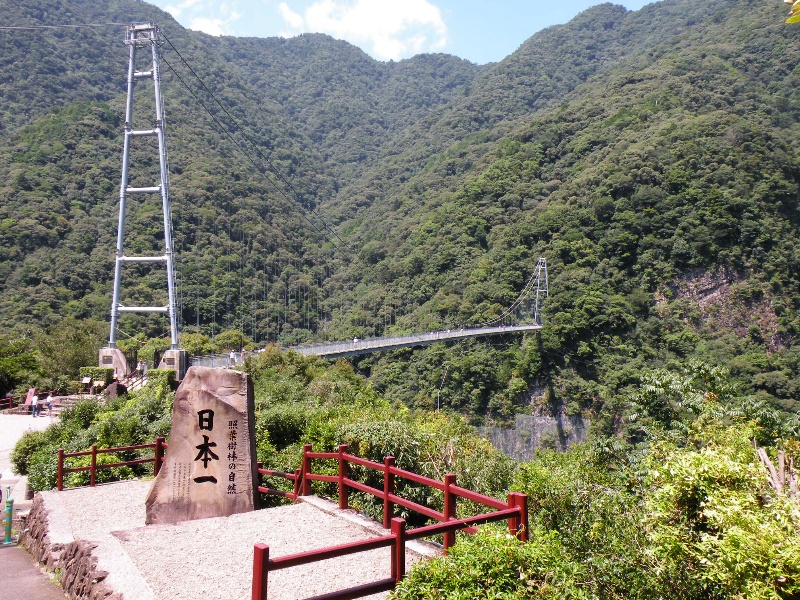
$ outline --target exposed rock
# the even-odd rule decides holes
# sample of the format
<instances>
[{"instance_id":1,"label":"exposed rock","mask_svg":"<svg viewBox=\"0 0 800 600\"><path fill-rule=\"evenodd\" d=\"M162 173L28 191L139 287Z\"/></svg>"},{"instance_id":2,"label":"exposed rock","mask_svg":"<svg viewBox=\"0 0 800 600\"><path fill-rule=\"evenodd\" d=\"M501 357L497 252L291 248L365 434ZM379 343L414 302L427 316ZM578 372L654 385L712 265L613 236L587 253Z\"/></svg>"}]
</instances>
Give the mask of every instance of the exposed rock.
<instances>
[{"instance_id":1,"label":"exposed rock","mask_svg":"<svg viewBox=\"0 0 800 600\"><path fill-rule=\"evenodd\" d=\"M96 544L80 540L65 544L50 542L48 516L41 494L35 496L32 508L25 521L25 527L20 537L20 544L40 563L53 572L61 571L60 585L71 600L123 600L122 595L114 592L102 582L109 574L97 568L97 560L93 553Z\"/></svg>"}]
</instances>

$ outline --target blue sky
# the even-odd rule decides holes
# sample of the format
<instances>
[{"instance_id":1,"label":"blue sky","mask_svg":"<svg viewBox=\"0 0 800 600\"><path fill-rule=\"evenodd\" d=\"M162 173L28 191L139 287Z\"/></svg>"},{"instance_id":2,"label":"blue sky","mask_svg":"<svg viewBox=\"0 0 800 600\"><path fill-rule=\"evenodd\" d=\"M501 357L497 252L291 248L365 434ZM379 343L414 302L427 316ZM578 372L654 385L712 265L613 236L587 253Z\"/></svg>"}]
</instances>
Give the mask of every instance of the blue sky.
<instances>
[{"instance_id":1,"label":"blue sky","mask_svg":"<svg viewBox=\"0 0 800 600\"><path fill-rule=\"evenodd\" d=\"M442 52L455 55L479 64L498 61L514 51L534 33L550 25L564 23L589 7L601 3L596 0L577 0L570 2L547 0L495 0L491 2L475 0L146 0L168 12L185 27L215 35L268 37L275 36L290 37L306 32L322 32L354 44L378 60L398 60L425 52ZM618 0L628 10L637 10L653 0Z\"/></svg>"}]
</instances>

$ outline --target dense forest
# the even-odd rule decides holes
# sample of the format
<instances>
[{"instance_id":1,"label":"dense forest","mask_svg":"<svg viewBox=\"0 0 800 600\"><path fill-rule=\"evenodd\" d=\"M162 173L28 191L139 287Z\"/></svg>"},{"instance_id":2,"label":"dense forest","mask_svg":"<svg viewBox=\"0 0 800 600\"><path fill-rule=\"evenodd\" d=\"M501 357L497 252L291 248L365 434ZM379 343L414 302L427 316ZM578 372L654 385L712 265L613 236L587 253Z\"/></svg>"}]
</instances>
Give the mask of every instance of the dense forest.
<instances>
[{"instance_id":1,"label":"dense forest","mask_svg":"<svg viewBox=\"0 0 800 600\"><path fill-rule=\"evenodd\" d=\"M460 538L453 552L415 568L393 594L395 598L784 599L800 597L800 509L795 466L800 458L800 345L800 170L798 166L800 32L786 25L781 2L663 0L633 12L612 4L597 5L565 25L539 31L501 62L480 66L443 54L381 64L349 44L319 34L272 40L213 37L183 29L164 12L137 0L24 0L0 4L4 24L17 26L154 21L164 29L163 73L183 345L193 354L274 344L244 364L255 383L257 458L274 469L295 469L304 443L328 450L343 442L374 461L393 454L400 466L434 477L456 472L460 485L498 497L515 490L529 495L530 543L491 528ZM125 96L124 25L73 29L0 29L0 391L69 386L81 366L93 364L108 332ZM104 403L81 401L46 431L25 434L11 457L37 491L54 486L56 451L138 444L169 432L173 393L165 380ZM535 335L439 344L332 363L278 350L281 345L474 325L500 315L522 290L539 256L547 258L550 284L543 331ZM520 412L590 417L591 440L562 452L542 448L531 461L515 463L476 434L471 424L508 421ZM136 199L129 214L126 247L130 253L160 252L162 240L158 202ZM145 357L164 343L164 319L124 315L120 345ZM164 272L139 265L125 272L125 301L165 303ZM145 143L133 148L134 185L149 185L157 174L156 151ZM443 499L410 484L398 492L440 508ZM146 475L136 466L102 470L109 479ZM371 515L378 510L367 496L353 494L353 506ZM148 112L153 95L141 85L135 102ZM313 492L334 497L334 487L320 483ZM85 485L85 473L74 473L66 485Z\"/></svg>"},{"instance_id":2,"label":"dense forest","mask_svg":"<svg viewBox=\"0 0 800 600\"><path fill-rule=\"evenodd\" d=\"M781 3L664 0L634 12L612 4L596 5L567 24L540 31L501 62L480 66L447 55L423 55L397 62L379 63L349 44L316 34L287 39L237 39L186 31L165 13L139 1L25 0L0 7L5 22L14 26L155 21L167 37L162 49L181 321L187 345L197 352L226 347L218 338L261 346L465 326L492 319L515 299L541 255L549 260L550 292L541 336L450 344L370 356L352 362L387 398L427 410L438 402L473 421L508 421L519 411L585 413L605 435L627 426L632 408L627 399L648 367L680 372L697 359L729 369L740 395L772 410L794 413L800 396L798 210L798 171L797 31L783 24ZM103 342L110 303L125 94L124 26L77 29L0 31L0 321L4 328L0 354L1 392L50 376L58 356L70 352L72 371ZM126 246L131 253L160 251L160 205L149 198L130 208ZM141 265L127 270L123 286L130 304L165 303L164 272ZM167 324L157 317L125 315L120 336L130 348L157 346ZM150 185L158 166L152 146L134 148L135 185ZM91 351L82 354L69 346L68 339L91 341ZM146 109L153 96L141 85L136 102Z\"/></svg>"}]
</instances>

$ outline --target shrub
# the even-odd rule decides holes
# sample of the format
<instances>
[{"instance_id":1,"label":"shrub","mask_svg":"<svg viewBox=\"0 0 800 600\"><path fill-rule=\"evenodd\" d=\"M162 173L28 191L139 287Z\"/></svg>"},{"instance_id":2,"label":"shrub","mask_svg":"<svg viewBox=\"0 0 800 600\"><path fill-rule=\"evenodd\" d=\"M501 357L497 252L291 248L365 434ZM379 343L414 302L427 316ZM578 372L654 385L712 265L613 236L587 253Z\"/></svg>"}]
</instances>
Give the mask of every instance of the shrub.
<instances>
[{"instance_id":1,"label":"shrub","mask_svg":"<svg viewBox=\"0 0 800 600\"><path fill-rule=\"evenodd\" d=\"M99 468L96 469L95 478L96 483L105 483L133 478L135 474L129 466L119 466L121 467ZM77 472L69 473L65 476L65 480L64 484L65 488L70 487L90 486L91 478L90 470ZM117 453L103 453L97 455L96 460L97 467L120 462L123 460ZM69 459L69 467L74 468L91 466L91 456L82 456Z\"/></svg>"},{"instance_id":2,"label":"shrub","mask_svg":"<svg viewBox=\"0 0 800 600\"><path fill-rule=\"evenodd\" d=\"M511 535L492 528L483 528L474 536L461 538L447 556L439 557L419 563L397 587L391 597L397 600L421 600L425 599L472 600L479 598L506 600L532 598L552 600L593 598L591 591L581 583L587 580L585 568L579 563L569 561L563 554L563 549L554 532L533 531L529 542L523 544Z\"/></svg>"},{"instance_id":3,"label":"shrub","mask_svg":"<svg viewBox=\"0 0 800 600\"><path fill-rule=\"evenodd\" d=\"M31 457L29 463L29 470L30 472L28 482L30 489L34 491L42 491L51 489L56 487L58 457L57 450L50 446L45 446L36 451Z\"/></svg>"},{"instance_id":4,"label":"shrub","mask_svg":"<svg viewBox=\"0 0 800 600\"><path fill-rule=\"evenodd\" d=\"M11 456L11 460L14 472L20 475L30 475L29 466L32 456L40 449L48 444L48 435L43 431L29 431L24 434L17 443L12 452Z\"/></svg>"}]
</instances>

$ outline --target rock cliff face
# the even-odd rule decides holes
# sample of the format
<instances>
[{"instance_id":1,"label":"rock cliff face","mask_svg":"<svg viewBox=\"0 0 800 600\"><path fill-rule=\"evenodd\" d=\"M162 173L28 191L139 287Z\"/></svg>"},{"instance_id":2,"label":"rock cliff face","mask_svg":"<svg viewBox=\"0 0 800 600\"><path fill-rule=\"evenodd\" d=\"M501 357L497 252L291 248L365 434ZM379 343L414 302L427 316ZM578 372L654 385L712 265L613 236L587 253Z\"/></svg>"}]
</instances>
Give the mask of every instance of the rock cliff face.
<instances>
[{"instance_id":1,"label":"rock cliff face","mask_svg":"<svg viewBox=\"0 0 800 600\"><path fill-rule=\"evenodd\" d=\"M665 316L669 301L667 294L672 295L674 300L678 301L682 319L701 334L717 332L733 332L741 339L748 336L761 338L769 349L773 350L786 345L787 340L779 334L778 317L772 300L762 284L744 278L728 267L721 267L714 270L696 270L673 282L668 289L656 295L656 305L661 317Z\"/></svg>"},{"instance_id":2,"label":"rock cliff face","mask_svg":"<svg viewBox=\"0 0 800 600\"><path fill-rule=\"evenodd\" d=\"M563 450L572 445L586 440L590 426L589 420L578 415L572 416L561 415L553 417L546 416L517 415L514 428L483 427L479 428L479 432L490 440L493 445L501 450L510 457L520 461L531 460L537 448L552 448Z\"/></svg>"},{"instance_id":3,"label":"rock cliff face","mask_svg":"<svg viewBox=\"0 0 800 600\"><path fill-rule=\"evenodd\" d=\"M60 573L59 583L71 600L123 600L123 595L114 592L102 582L109 573L97 568L97 560L93 553L95 545L87 541L79 540L66 543L56 541L51 537L46 506L40 493L34 499L32 508L27 518L20 539L20 544L40 563L50 571Z\"/></svg>"}]
</instances>

